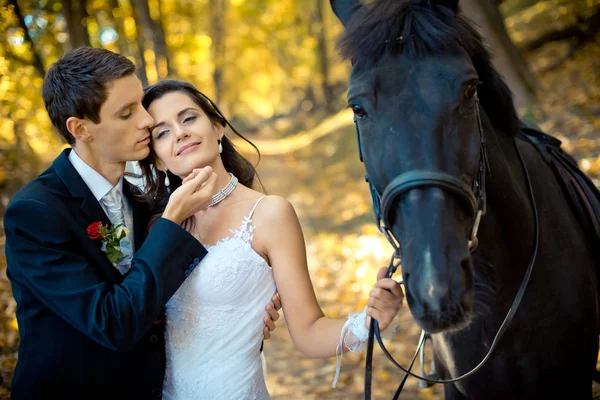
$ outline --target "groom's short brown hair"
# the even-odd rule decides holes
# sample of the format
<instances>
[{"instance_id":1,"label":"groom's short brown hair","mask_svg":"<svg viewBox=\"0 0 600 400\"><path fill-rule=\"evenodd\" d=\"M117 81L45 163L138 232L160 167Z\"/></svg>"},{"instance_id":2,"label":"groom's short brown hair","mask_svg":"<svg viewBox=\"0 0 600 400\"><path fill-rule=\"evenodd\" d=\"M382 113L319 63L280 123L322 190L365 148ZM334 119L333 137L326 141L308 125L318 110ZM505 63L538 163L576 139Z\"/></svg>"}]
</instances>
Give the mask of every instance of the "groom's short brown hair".
<instances>
[{"instance_id":1,"label":"groom's short brown hair","mask_svg":"<svg viewBox=\"0 0 600 400\"><path fill-rule=\"evenodd\" d=\"M65 123L69 117L86 118L96 123L100 122L99 110L107 97L106 89L109 82L135 73L135 65L130 60L123 56L105 49L86 47L80 47L68 52L55 63L51 67L47 73L43 84L42 95L46 109L54 126L71 146L76 141L68 130Z\"/></svg>"}]
</instances>

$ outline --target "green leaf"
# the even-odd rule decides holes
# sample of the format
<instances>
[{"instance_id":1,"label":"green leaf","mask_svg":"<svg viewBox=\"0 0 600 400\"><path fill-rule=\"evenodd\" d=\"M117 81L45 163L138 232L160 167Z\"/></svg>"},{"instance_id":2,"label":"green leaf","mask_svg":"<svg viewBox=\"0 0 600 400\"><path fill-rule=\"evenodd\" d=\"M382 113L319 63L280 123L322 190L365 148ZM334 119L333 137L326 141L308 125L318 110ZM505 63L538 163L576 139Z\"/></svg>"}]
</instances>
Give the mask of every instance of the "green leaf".
<instances>
[{"instance_id":1,"label":"green leaf","mask_svg":"<svg viewBox=\"0 0 600 400\"><path fill-rule=\"evenodd\" d=\"M119 250L112 246L107 246L107 256L110 262L114 264L118 262L122 257L123 259L123 253Z\"/></svg>"},{"instance_id":2,"label":"green leaf","mask_svg":"<svg viewBox=\"0 0 600 400\"><path fill-rule=\"evenodd\" d=\"M101 237L103 240L106 236L107 232L106 227L102 224L100 224L99 231Z\"/></svg>"}]
</instances>

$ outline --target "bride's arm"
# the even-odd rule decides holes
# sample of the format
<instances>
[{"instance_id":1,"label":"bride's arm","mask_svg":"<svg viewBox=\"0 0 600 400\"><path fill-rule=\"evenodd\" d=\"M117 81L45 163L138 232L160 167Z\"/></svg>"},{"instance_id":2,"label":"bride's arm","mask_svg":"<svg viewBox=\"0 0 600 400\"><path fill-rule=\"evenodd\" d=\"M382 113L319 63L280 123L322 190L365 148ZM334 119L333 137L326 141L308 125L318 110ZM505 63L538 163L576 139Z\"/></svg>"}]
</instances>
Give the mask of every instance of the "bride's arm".
<instances>
[{"instance_id":1,"label":"bride's arm","mask_svg":"<svg viewBox=\"0 0 600 400\"><path fill-rule=\"evenodd\" d=\"M292 206L287 200L274 196L269 196L262 208L261 226L259 231L261 246L264 250L272 268L290 334L296 348L310 358L325 358L335 356L342 329L347 319L335 319L325 317L316 298L308 271L305 244L298 218ZM373 289L369 303L368 314L372 314L378 321L382 330L386 328L400 308L402 297L400 289L393 287L397 284L391 280L389 282L379 281L378 288ZM382 289L390 288L395 294Z\"/></svg>"}]
</instances>

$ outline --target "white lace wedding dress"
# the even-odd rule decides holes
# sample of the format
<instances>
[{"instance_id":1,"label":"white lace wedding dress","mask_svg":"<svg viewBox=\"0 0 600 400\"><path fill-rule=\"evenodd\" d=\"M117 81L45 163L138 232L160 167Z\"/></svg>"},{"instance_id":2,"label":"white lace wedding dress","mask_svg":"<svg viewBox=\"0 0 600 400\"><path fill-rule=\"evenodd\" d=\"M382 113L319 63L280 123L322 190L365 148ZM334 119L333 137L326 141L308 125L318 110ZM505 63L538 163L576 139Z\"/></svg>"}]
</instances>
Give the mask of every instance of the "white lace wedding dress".
<instances>
[{"instance_id":1,"label":"white lace wedding dress","mask_svg":"<svg viewBox=\"0 0 600 400\"><path fill-rule=\"evenodd\" d=\"M166 309L166 369L163 393L163 400L197 400L201 399L246 400L259 400L270 399L264 380L260 350L263 337L264 317L268 315L265 308L276 291L273 273L267 262L250 247L253 236L252 216L261 198L257 202L249 215L245 217L239 229L213 246L207 246L208 254L192 272L168 303Z\"/></svg>"}]
</instances>

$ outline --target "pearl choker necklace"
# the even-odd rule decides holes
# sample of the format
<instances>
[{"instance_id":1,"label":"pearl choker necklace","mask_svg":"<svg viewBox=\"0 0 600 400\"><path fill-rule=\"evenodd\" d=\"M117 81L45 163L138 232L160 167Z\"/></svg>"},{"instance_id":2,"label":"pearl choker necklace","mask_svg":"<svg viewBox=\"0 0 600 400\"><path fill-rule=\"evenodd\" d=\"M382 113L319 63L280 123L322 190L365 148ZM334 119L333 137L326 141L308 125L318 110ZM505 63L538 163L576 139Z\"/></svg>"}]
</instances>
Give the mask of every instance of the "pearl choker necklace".
<instances>
[{"instance_id":1,"label":"pearl choker necklace","mask_svg":"<svg viewBox=\"0 0 600 400\"><path fill-rule=\"evenodd\" d=\"M211 203L207 206L210 207L216 205L222 201L233 192L236 187L238 183L238 179L230 172L231 179L227 185L213 196Z\"/></svg>"}]
</instances>

